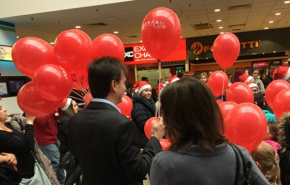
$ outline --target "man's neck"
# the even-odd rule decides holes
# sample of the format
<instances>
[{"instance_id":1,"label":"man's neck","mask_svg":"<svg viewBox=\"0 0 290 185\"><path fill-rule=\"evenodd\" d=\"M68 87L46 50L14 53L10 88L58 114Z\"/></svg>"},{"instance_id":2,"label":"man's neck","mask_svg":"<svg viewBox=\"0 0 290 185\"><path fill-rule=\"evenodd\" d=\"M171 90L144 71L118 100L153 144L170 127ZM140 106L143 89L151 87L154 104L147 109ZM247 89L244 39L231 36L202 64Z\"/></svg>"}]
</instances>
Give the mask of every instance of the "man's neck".
<instances>
[{"instance_id":1,"label":"man's neck","mask_svg":"<svg viewBox=\"0 0 290 185\"><path fill-rule=\"evenodd\" d=\"M118 100L116 100L113 96L109 95L106 97L105 98L105 99L111 102L116 105L118 104Z\"/></svg>"}]
</instances>

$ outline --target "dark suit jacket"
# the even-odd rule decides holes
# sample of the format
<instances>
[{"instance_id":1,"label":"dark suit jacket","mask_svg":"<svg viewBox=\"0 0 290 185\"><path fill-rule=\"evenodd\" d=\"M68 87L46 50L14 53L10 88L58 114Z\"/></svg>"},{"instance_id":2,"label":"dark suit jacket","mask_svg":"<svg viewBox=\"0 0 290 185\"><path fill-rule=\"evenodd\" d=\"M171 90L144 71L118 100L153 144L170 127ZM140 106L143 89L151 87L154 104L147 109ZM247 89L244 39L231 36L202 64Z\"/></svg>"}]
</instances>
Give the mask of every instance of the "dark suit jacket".
<instances>
[{"instance_id":1,"label":"dark suit jacket","mask_svg":"<svg viewBox=\"0 0 290 185\"><path fill-rule=\"evenodd\" d=\"M152 159L157 151L161 151L161 146L157 138L153 137L151 138L144 149L143 153L141 155L140 146L138 140L137 129L134 123L120 113L112 106L106 103L90 102L87 108L72 117L69 124L69 144L71 153L78 159L82 170L83 178L83 185L97 185L95 184L108 185L120 184L129 185L142 181L146 174L149 173Z\"/></svg>"}]
</instances>

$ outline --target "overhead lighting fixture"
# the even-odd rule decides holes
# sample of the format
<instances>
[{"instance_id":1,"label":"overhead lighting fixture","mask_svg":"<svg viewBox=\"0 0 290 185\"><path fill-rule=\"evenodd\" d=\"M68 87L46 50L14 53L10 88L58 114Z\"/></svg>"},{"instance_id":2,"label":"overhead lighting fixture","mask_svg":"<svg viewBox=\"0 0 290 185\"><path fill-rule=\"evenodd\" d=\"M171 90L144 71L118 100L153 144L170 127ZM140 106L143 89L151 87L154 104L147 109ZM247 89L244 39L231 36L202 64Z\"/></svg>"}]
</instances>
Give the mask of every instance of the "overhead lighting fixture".
<instances>
[{"instance_id":1,"label":"overhead lighting fixture","mask_svg":"<svg viewBox=\"0 0 290 185\"><path fill-rule=\"evenodd\" d=\"M266 29L268 29L268 27L263 28Z\"/></svg>"},{"instance_id":2,"label":"overhead lighting fixture","mask_svg":"<svg viewBox=\"0 0 290 185\"><path fill-rule=\"evenodd\" d=\"M276 53L276 51L273 51L273 53Z\"/></svg>"},{"instance_id":3,"label":"overhead lighting fixture","mask_svg":"<svg viewBox=\"0 0 290 185\"><path fill-rule=\"evenodd\" d=\"M220 32L220 34L223 34L225 32Z\"/></svg>"},{"instance_id":4,"label":"overhead lighting fixture","mask_svg":"<svg viewBox=\"0 0 290 185\"><path fill-rule=\"evenodd\" d=\"M20 36L16 36L17 40L19 37Z\"/></svg>"},{"instance_id":5,"label":"overhead lighting fixture","mask_svg":"<svg viewBox=\"0 0 290 185\"><path fill-rule=\"evenodd\" d=\"M207 57L206 59L208 59Z\"/></svg>"},{"instance_id":6,"label":"overhead lighting fixture","mask_svg":"<svg viewBox=\"0 0 290 185\"><path fill-rule=\"evenodd\" d=\"M273 23L275 21L269 21L269 23Z\"/></svg>"},{"instance_id":7,"label":"overhead lighting fixture","mask_svg":"<svg viewBox=\"0 0 290 185\"><path fill-rule=\"evenodd\" d=\"M285 4L289 4L290 2L290 1L284 1Z\"/></svg>"},{"instance_id":8,"label":"overhead lighting fixture","mask_svg":"<svg viewBox=\"0 0 290 185\"><path fill-rule=\"evenodd\" d=\"M217 12L220 12L220 9L216 9L213 11Z\"/></svg>"},{"instance_id":9,"label":"overhead lighting fixture","mask_svg":"<svg viewBox=\"0 0 290 185\"><path fill-rule=\"evenodd\" d=\"M142 40L139 41L142 43Z\"/></svg>"},{"instance_id":10,"label":"overhead lighting fixture","mask_svg":"<svg viewBox=\"0 0 290 185\"><path fill-rule=\"evenodd\" d=\"M75 26L76 29L80 29L82 27L80 26Z\"/></svg>"},{"instance_id":11,"label":"overhead lighting fixture","mask_svg":"<svg viewBox=\"0 0 290 185\"><path fill-rule=\"evenodd\" d=\"M50 42L51 45L55 44L53 43L55 42Z\"/></svg>"},{"instance_id":12,"label":"overhead lighting fixture","mask_svg":"<svg viewBox=\"0 0 290 185\"><path fill-rule=\"evenodd\" d=\"M264 51L263 54L265 54Z\"/></svg>"},{"instance_id":13,"label":"overhead lighting fixture","mask_svg":"<svg viewBox=\"0 0 290 185\"><path fill-rule=\"evenodd\" d=\"M220 28L219 26L219 29L223 29L222 25Z\"/></svg>"},{"instance_id":14,"label":"overhead lighting fixture","mask_svg":"<svg viewBox=\"0 0 290 185\"><path fill-rule=\"evenodd\" d=\"M219 19L218 18L217 22L221 22L223 20Z\"/></svg>"},{"instance_id":15,"label":"overhead lighting fixture","mask_svg":"<svg viewBox=\"0 0 290 185\"><path fill-rule=\"evenodd\" d=\"M281 13L277 13L274 15L281 15Z\"/></svg>"},{"instance_id":16,"label":"overhead lighting fixture","mask_svg":"<svg viewBox=\"0 0 290 185\"><path fill-rule=\"evenodd\" d=\"M118 34L119 32L118 31L114 31L114 34Z\"/></svg>"},{"instance_id":17,"label":"overhead lighting fixture","mask_svg":"<svg viewBox=\"0 0 290 185\"><path fill-rule=\"evenodd\" d=\"M195 59L198 60L198 58Z\"/></svg>"}]
</instances>

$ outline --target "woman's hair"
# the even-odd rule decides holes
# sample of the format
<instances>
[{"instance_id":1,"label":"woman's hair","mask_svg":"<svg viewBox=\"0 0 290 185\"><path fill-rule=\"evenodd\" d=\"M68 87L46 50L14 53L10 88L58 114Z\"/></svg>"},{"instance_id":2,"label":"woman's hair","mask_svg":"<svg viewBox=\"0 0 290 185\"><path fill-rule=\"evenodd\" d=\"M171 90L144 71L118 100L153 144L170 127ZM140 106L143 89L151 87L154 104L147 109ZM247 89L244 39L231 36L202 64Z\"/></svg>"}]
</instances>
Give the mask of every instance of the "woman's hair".
<instances>
[{"instance_id":1,"label":"woman's hair","mask_svg":"<svg viewBox=\"0 0 290 185\"><path fill-rule=\"evenodd\" d=\"M264 102L264 98L262 94L260 93L254 93L254 103L257 103L257 107L258 105L262 110L266 110L266 106Z\"/></svg>"},{"instance_id":2,"label":"woman's hair","mask_svg":"<svg viewBox=\"0 0 290 185\"><path fill-rule=\"evenodd\" d=\"M281 146L281 153L284 153L286 151L290 144L290 126L290 118L289 113L285 113L285 115L284 116L280 118L279 123L278 140L278 141Z\"/></svg>"},{"instance_id":3,"label":"woman's hair","mask_svg":"<svg viewBox=\"0 0 290 185\"><path fill-rule=\"evenodd\" d=\"M73 117L71 116L75 115L75 113L73 109L73 101L76 102L73 100L72 99L71 103L67 109L68 110L63 111L70 117Z\"/></svg>"},{"instance_id":4,"label":"woman's hair","mask_svg":"<svg viewBox=\"0 0 290 185\"><path fill-rule=\"evenodd\" d=\"M170 148L172 150L176 150L182 148L187 148L194 144L205 148L211 149L220 144L227 142L227 138L223 136L224 128L222 116L218 105L210 89L200 81L196 79L188 77L185 77L180 80L167 86L164 89L161 95L161 100L164 124L168 135L171 140L172 144Z\"/></svg>"},{"instance_id":5,"label":"woman's hair","mask_svg":"<svg viewBox=\"0 0 290 185\"><path fill-rule=\"evenodd\" d=\"M236 68L236 69L233 75L232 79L232 83L239 82L240 82L239 77L243 74L245 73L246 69L247 68Z\"/></svg>"},{"instance_id":6,"label":"woman's hair","mask_svg":"<svg viewBox=\"0 0 290 185\"><path fill-rule=\"evenodd\" d=\"M260 74L260 68L253 68L252 73L250 74L255 73L253 72L257 70Z\"/></svg>"},{"instance_id":7,"label":"woman's hair","mask_svg":"<svg viewBox=\"0 0 290 185\"><path fill-rule=\"evenodd\" d=\"M274 136L273 137L271 140L278 142L279 130L279 123L277 122L269 122L267 123L268 125L270 133Z\"/></svg>"},{"instance_id":8,"label":"woman's hair","mask_svg":"<svg viewBox=\"0 0 290 185\"><path fill-rule=\"evenodd\" d=\"M201 79L202 76L205 76L207 79L208 76L206 72L203 72L199 74L198 79Z\"/></svg>"},{"instance_id":9,"label":"woman's hair","mask_svg":"<svg viewBox=\"0 0 290 185\"><path fill-rule=\"evenodd\" d=\"M258 162L258 167L268 180L270 182L274 182L275 184L276 185L281 185L280 172L280 168L276 161L276 155L275 151L272 146L264 142L262 142L256 149L251 152L251 155L254 161L257 162Z\"/></svg>"}]
</instances>

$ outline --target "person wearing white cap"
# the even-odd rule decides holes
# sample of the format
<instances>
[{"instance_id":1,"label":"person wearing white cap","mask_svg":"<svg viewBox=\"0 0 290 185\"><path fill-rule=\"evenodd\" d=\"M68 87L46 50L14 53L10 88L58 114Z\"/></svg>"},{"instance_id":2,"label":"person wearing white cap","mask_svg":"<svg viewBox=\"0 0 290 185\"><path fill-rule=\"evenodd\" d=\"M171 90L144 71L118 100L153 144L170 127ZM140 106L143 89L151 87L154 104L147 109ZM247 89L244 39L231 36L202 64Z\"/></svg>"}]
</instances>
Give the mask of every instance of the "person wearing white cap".
<instances>
[{"instance_id":1,"label":"person wearing white cap","mask_svg":"<svg viewBox=\"0 0 290 185\"><path fill-rule=\"evenodd\" d=\"M256 84L252 82L245 82L245 84L249 86L251 89L253 93L259 93L259 89L257 85L258 84Z\"/></svg>"},{"instance_id":2,"label":"person wearing white cap","mask_svg":"<svg viewBox=\"0 0 290 185\"><path fill-rule=\"evenodd\" d=\"M290 83L290 67L285 66L281 66L279 67L274 71L273 76L273 80L281 79L286 81Z\"/></svg>"}]
</instances>

